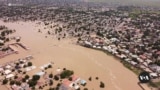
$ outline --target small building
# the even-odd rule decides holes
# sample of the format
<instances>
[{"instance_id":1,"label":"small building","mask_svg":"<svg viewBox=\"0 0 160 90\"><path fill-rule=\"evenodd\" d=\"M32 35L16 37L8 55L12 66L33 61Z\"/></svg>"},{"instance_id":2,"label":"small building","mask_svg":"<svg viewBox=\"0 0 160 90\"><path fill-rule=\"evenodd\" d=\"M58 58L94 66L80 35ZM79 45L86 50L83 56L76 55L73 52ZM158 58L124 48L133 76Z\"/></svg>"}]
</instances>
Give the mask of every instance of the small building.
<instances>
[{"instance_id":1,"label":"small building","mask_svg":"<svg viewBox=\"0 0 160 90\"><path fill-rule=\"evenodd\" d=\"M132 61L129 63L133 65L133 66L137 65L137 62Z\"/></svg>"},{"instance_id":2,"label":"small building","mask_svg":"<svg viewBox=\"0 0 160 90\"><path fill-rule=\"evenodd\" d=\"M11 73L11 70L8 69L3 72L7 75Z\"/></svg>"},{"instance_id":3,"label":"small building","mask_svg":"<svg viewBox=\"0 0 160 90\"><path fill-rule=\"evenodd\" d=\"M150 73L150 77L153 78L157 78L158 76L158 74L156 73Z\"/></svg>"},{"instance_id":4,"label":"small building","mask_svg":"<svg viewBox=\"0 0 160 90\"><path fill-rule=\"evenodd\" d=\"M45 72L41 72L43 71L36 73L36 75L42 76L46 73Z\"/></svg>"},{"instance_id":5,"label":"small building","mask_svg":"<svg viewBox=\"0 0 160 90\"><path fill-rule=\"evenodd\" d=\"M80 80L80 84L84 86L88 83L84 80Z\"/></svg>"},{"instance_id":6,"label":"small building","mask_svg":"<svg viewBox=\"0 0 160 90\"><path fill-rule=\"evenodd\" d=\"M15 76L14 74L10 74L6 76L6 80L7 79L11 78Z\"/></svg>"}]
</instances>

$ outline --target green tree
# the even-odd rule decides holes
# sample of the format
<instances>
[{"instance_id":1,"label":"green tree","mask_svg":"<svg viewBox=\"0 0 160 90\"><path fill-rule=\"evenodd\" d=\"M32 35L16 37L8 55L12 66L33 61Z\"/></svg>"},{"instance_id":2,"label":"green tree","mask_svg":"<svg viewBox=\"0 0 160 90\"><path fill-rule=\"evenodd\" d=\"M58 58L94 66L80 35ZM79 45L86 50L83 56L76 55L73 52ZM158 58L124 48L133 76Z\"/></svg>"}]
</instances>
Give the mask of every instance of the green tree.
<instances>
[{"instance_id":1,"label":"green tree","mask_svg":"<svg viewBox=\"0 0 160 90\"><path fill-rule=\"evenodd\" d=\"M0 46L4 46L4 43L0 43Z\"/></svg>"},{"instance_id":2,"label":"green tree","mask_svg":"<svg viewBox=\"0 0 160 90\"><path fill-rule=\"evenodd\" d=\"M20 39L17 39L16 42L20 42Z\"/></svg>"},{"instance_id":3,"label":"green tree","mask_svg":"<svg viewBox=\"0 0 160 90\"><path fill-rule=\"evenodd\" d=\"M59 78L56 74L54 77L54 80L58 81L59 79Z\"/></svg>"},{"instance_id":4,"label":"green tree","mask_svg":"<svg viewBox=\"0 0 160 90\"><path fill-rule=\"evenodd\" d=\"M55 88L51 88L50 86L49 90L55 90Z\"/></svg>"},{"instance_id":5,"label":"green tree","mask_svg":"<svg viewBox=\"0 0 160 90\"><path fill-rule=\"evenodd\" d=\"M29 75L25 75L25 79L29 79Z\"/></svg>"},{"instance_id":6,"label":"green tree","mask_svg":"<svg viewBox=\"0 0 160 90\"><path fill-rule=\"evenodd\" d=\"M49 83L50 86L53 85L53 81L51 79Z\"/></svg>"},{"instance_id":7,"label":"green tree","mask_svg":"<svg viewBox=\"0 0 160 90\"><path fill-rule=\"evenodd\" d=\"M48 68L52 68L52 65L48 65Z\"/></svg>"},{"instance_id":8,"label":"green tree","mask_svg":"<svg viewBox=\"0 0 160 90\"><path fill-rule=\"evenodd\" d=\"M14 79L17 79L19 77L16 75L15 74Z\"/></svg>"},{"instance_id":9,"label":"green tree","mask_svg":"<svg viewBox=\"0 0 160 90\"><path fill-rule=\"evenodd\" d=\"M2 83L4 85L8 83L8 80L6 79L4 79Z\"/></svg>"},{"instance_id":10,"label":"green tree","mask_svg":"<svg viewBox=\"0 0 160 90\"><path fill-rule=\"evenodd\" d=\"M12 79L10 82L10 85L14 85L15 83L14 79L13 81Z\"/></svg>"},{"instance_id":11,"label":"green tree","mask_svg":"<svg viewBox=\"0 0 160 90\"><path fill-rule=\"evenodd\" d=\"M84 88L84 90L88 90L88 88Z\"/></svg>"},{"instance_id":12,"label":"green tree","mask_svg":"<svg viewBox=\"0 0 160 90\"><path fill-rule=\"evenodd\" d=\"M37 83L37 81L30 80L28 81L29 87L34 87Z\"/></svg>"},{"instance_id":13,"label":"green tree","mask_svg":"<svg viewBox=\"0 0 160 90\"><path fill-rule=\"evenodd\" d=\"M22 82L26 82L26 79L24 78L23 77Z\"/></svg>"},{"instance_id":14,"label":"green tree","mask_svg":"<svg viewBox=\"0 0 160 90\"><path fill-rule=\"evenodd\" d=\"M68 80L71 81L72 81L72 77L69 77Z\"/></svg>"},{"instance_id":15,"label":"green tree","mask_svg":"<svg viewBox=\"0 0 160 90\"><path fill-rule=\"evenodd\" d=\"M16 81L15 84L19 86L21 85L21 82L20 81Z\"/></svg>"},{"instance_id":16,"label":"green tree","mask_svg":"<svg viewBox=\"0 0 160 90\"><path fill-rule=\"evenodd\" d=\"M51 74L53 73L49 74L49 78L53 78L53 74Z\"/></svg>"},{"instance_id":17,"label":"green tree","mask_svg":"<svg viewBox=\"0 0 160 90\"><path fill-rule=\"evenodd\" d=\"M7 37L5 41L8 42L9 41L9 37L8 39Z\"/></svg>"},{"instance_id":18,"label":"green tree","mask_svg":"<svg viewBox=\"0 0 160 90\"><path fill-rule=\"evenodd\" d=\"M104 88L105 86L106 85L102 82L100 82L100 88Z\"/></svg>"},{"instance_id":19,"label":"green tree","mask_svg":"<svg viewBox=\"0 0 160 90\"><path fill-rule=\"evenodd\" d=\"M92 81L92 77L88 77L90 78L87 80Z\"/></svg>"},{"instance_id":20,"label":"green tree","mask_svg":"<svg viewBox=\"0 0 160 90\"><path fill-rule=\"evenodd\" d=\"M100 78L98 77L94 78L97 80Z\"/></svg>"},{"instance_id":21,"label":"green tree","mask_svg":"<svg viewBox=\"0 0 160 90\"><path fill-rule=\"evenodd\" d=\"M38 81L40 78L40 76L38 75L33 75L32 80L34 81Z\"/></svg>"},{"instance_id":22,"label":"green tree","mask_svg":"<svg viewBox=\"0 0 160 90\"><path fill-rule=\"evenodd\" d=\"M32 62L28 62L28 66L32 66Z\"/></svg>"},{"instance_id":23,"label":"green tree","mask_svg":"<svg viewBox=\"0 0 160 90\"><path fill-rule=\"evenodd\" d=\"M62 79L67 78L74 74L74 72L70 70L64 70L60 75L60 76Z\"/></svg>"}]
</instances>

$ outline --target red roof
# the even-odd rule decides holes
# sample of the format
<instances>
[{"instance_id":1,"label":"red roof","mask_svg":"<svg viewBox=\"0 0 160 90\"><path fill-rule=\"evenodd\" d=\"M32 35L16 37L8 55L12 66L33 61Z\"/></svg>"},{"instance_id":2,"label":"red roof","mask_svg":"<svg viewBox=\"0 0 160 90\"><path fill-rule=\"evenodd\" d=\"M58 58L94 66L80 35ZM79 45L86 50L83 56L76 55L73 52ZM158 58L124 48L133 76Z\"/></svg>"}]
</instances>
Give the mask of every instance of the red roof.
<instances>
[{"instance_id":1,"label":"red roof","mask_svg":"<svg viewBox=\"0 0 160 90\"><path fill-rule=\"evenodd\" d=\"M160 55L160 51L157 51L156 54Z\"/></svg>"},{"instance_id":2,"label":"red roof","mask_svg":"<svg viewBox=\"0 0 160 90\"><path fill-rule=\"evenodd\" d=\"M73 82L68 80L69 79L64 79L63 82L64 85L68 87L69 87L69 85Z\"/></svg>"},{"instance_id":3,"label":"red roof","mask_svg":"<svg viewBox=\"0 0 160 90\"><path fill-rule=\"evenodd\" d=\"M39 86L43 86L45 84L42 82L37 82L38 87Z\"/></svg>"},{"instance_id":4,"label":"red roof","mask_svg":"<svg viewBox=\"0 0 160 90\"><path fill-rule=\"evenodd\" d=\"M144 55L140 55L139 57L144 60L148 58Z\"/></svg>"},{"instance_id":5,"label":"red roof","mask_svg":"<svg viewBox=\"0 0 160 90\"><path fill-rule=\"evenodd\" d=\"M70 76L72 77L72 81L76 81L79 77L74 75Z\"/></svg>"}]
</instances>

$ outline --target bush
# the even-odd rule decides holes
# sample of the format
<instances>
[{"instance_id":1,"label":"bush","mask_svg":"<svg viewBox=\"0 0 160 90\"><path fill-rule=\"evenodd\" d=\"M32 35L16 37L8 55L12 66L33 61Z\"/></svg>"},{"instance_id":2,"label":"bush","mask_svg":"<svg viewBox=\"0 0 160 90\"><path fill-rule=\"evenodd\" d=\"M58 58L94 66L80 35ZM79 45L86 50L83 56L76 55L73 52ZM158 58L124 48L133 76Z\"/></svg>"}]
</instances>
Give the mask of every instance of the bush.
<instances>
[{"instance_id":1,"label":"bush","mask_svg":"<svg viewBox=\"0 0 160 90\"><path fill-rule=\"evenodd\" d=\"M32 80L34 81L38 81L40 78L40 76L38 75L33 75Z\"/></svg>"},{"instance_id":2,"label":"bush","mask_svg":"<svg viewBox=\"0 0 160 90\"><path fill-rule=\"evenodd\" d=\"M26 79L24 78L23 77L22 82L26 82Z\"/></svg>"},{"instance_id":3,"label":"bush","mask_svg":"<svg viewBox=\"0 0 160 90\"><path fill-rule=\"evenodd\" d=\"M51 74L53 73L49 74L49 78L53 78L53 74Z\"/></svg>"},{"instance_id":4,"label":"bush","mask_svg":"<svg viewBox=\"0 0 160 90\"><path fill-rule=\"evenodd\" d=\"M25 79L29 79L29 75L25 75Z\"/></svg>"},{"instance_id":5,"label":"bush","mask_svg":"<svg viewBox=\"0 0 160 90\"><path fill-rule=\"evenodd\" d=\"M19 86L21 85L21 82L20 81L16 81L15 84Z\"/></svg>"},{"instance_id":6,"label":"bush","mask_svg":"<svg viewBox=\"0 0 160 90\"><path fill-rule=\"evenodd\" d=\"M72 77L69 77L68 80L71 81L72 81Z\"/></svg>"},{"instance_id":7,"label":"bush","mask_svg":"<svg viewBox=\"0 0 160 90\"><path fill-rule=\"evenodd\" d=\"M37 83L37 81L29 80L28 85L29 83L29 87L34 87Z\"/></svg>"},{"instance_id":8,"label":"bush","mask_svg":"<svg viewBox=\"0 0 160 90\"><path fill-rule=\"evenodd\" d=\"M53 85L53 81L51 79L49 83L50 86Z\"/></svg>"},{"instance_id":9,"label":"bush","mask_svg":"<svg viewBox=\"0 0 160 90\"><path fill-rule=\"evenodd\" d=\"M32 62L28 62L28 66L32 66Z\"/></svg>"},{"instance_id":10,"label":"bush","mask_svg":"<svg viewBox=\"0 0 160 90\"><path fill-rule=\"evenodd\" d=\"M43 89L43 87L41 86L39 86L39 89Z\"/></svg>"},{"instance_id":11,"label":"bush","mask_svg":"<svg viewBox=\"0 0 160 90\"><path fill-rule=\"evenodd\" d=\"M58 88L57 86L55 90L59 90L59 86Z\"/></svg>"},{"instance_id":12,"label":"bush","mask_svg":"<svg viewBox=\"0 0 160 90\"><path fill-rule=\"evenodd\" d=\"M57 82L59 79L60 78L56 75L55 74L54 78Z\"/></svg>"},{"instance_id":13,"label":"bush","mask_svg":"<svg viewBox=\"0 0 160 90\"><path fill-rule=\"evenodd\" d=\"M98 80L100 78L96 77L95 79Z\"/></svg>"},{"instance_id":14,"label":"bush","mask_svg":"<svg viewBox=\"0 0 160 90\"><path fill-rule=\"evenodd\" d=\"M60 75L61 79L67 78L74 74L74 72L69 70L64 70Z\"/></svg>"},{"instance_id":15,"label":"bush","mask_svg":"<svg viewBox=\"0 0 160 90\"><path fill-rule=\"evenodd\" d=\"M16 42L20 42L20 39L17 39Z\"/></svg>"},{"instance_id":16,"label":"bush","mask_svg":"<svg viewBox=\"0 0 160 90\"><path fill-rule=\"evenodd\" d=\"M43 68L46 70L49 68L47 67Z\"/></svg>"},{"instance_id":17,"label":"bush","mask_svg":"<svg viewBox=\"0 0 160 90\"><path fill-rule=\"evenodd\" d=\"M18 77L19 76L14 76L14 79L17 79Z\"/></svg>"},{"instance_id":18,"label":"bush","mask_svg":"<svg viewBox=\"0 0 160 90\"><path fill-rule=\"evenodd\" d=\"M48 68L52 68L52 65L48 65Z\"/></svg>"},{"instance_id":19,"label":"bush","mask_svg":"<svg viewBox=\"0 0 160 90\"><path fill-rule=\"evenodd\" d=\"M55 88L49 88L49 90L55 90Z\"/></svg>"},{"instance_id":20,"label":"bush","mask_svg":"<svg viewBox=\"0 0 160 90\"><path fill-rule=\"evenodd\" d=\"M88 77L90 78L87 80L92 81L92 77Z\"/></svg>"},{"instance_id":21,"label":"bush","mask_svg":"<svg viewBox=\"0 0 160 90\"><path fill-rule=\"evenodd\" d=\"M105 86L106 85L102 82L100 82L100 88L104 88Z\"/></svg>"},{"instance_id":22,"label":"bush","mask_svg":"<svg viewBox=\"0 0 160 90\"><path fill-rule=\"evenodd\" d=\"M88 90L88 88L84 88L84 90Z\"/></svg>"},{"instance_id":23,"label":"bush","mask_svg":"<svg viewBox=\"0 0 160 90\"><path fill-rule=\"evenodd\" d=\"M4 85L8 83L8 80L6 79L4 79L2 83Z\"/></svg>"},{"instance_id":24,"label":"bush","mask_svg":"<svg viewBox=\"0 0 160 90\"><path fill-rule=\"evenodd\" d=\"M14 70L16 69L12 69L12 72L16 71Z\"/></svg>"},{"instance_id":25,"label":"bush","mask_svg":"<svg viewBox=\"0 0 160 90\"><path fill-rule=\"evenodd\" d=\"M16 66L19 66L19 63L16 63Z\"/></svg>"},{"instance_id":26,"label":"bush","mask_svg":"<svg viewBox=\"0 0 160 90\"><path fill-rule=\"evenodd\" d=\"M26 74L25 70L23 73L24 74Z\"/></svg>"},{"instance_id":27,"label":"bush","mask_svg":"<svg viewBox=\"0 0 160 90\"><path fill-rule=\"evenodd\" d=\"M6 42L10 41L9 40L9 38L6 38Z\"/></svg>"},{"instance_id":28,"label":"bush","mask_svg":"<svg viewBox=\"0 0 160 90\"><path fill-rule=\"evenodd\" d=\"M21 61L18 63L22 64L25 62Z\"/></svg>"},{"instance_id":29,"label":"bush","mask_svg":"<svg viewBox=\"0 0 160 90\"><path fill-rule=\"evenodd\" d=\"M18 70L18 73L21 73L22 71L23 70Z\"/></svg>"},{"instance_id":30,"label":"bush","mask_svg":"<svg viewBox=\"0 0 160 90\"><path fill-rule=\"evenodd\" d=\"M66 70L66 68L63 68L63 70Z\"/></svg>"},{"instance_id":31,"label":"bush","mask_svg":"<svg viewBox=\"0 0 160 90\"><path fill-rule=\"evenodd\" d=\"M14 85L15 83L16 82L12 80L11 82L10 80L10 85Z\"/></svg>"},{"instance_id":32,"label":"bush","mask_svg":"<svg viewBox=\"0 0 160 90\"><path fill-rule=\"evenodd\" d=\"M24 65L23 68L26 68L27 66L28 65Z\"/></svg>"},{"instance_id":33,"label":"bush","mask_svg":"<svg viewBox=\"0 0 160 90\"><path fill-rule=\"evenodd\" d=\"M59 83L58 82L57 87L60 87L62 85Z\"/></svg>"}]
</instances>

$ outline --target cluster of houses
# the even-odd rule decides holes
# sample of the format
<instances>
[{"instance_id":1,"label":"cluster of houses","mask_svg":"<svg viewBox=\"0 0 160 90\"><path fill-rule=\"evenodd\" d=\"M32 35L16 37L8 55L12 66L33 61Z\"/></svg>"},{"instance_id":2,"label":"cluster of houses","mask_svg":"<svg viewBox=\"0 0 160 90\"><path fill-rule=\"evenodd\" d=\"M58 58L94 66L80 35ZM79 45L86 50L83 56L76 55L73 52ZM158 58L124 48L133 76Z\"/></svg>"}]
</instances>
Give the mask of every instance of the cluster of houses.
<instances>
[{"instance_id":1,"label":"cluster of houses","mask_svg":"<svg viewBox=\"0 0 160 90\"><path fill-rule=\"evenodd\" d=\"M150 72L150 74L152 78L156 78L159 77L160 73L160 66L159 66L155 64L154 64L153 60L149 58L144 55L138 55L135 53L130 52L129 50L125 48L125 45L121 45L121 43L120 43L117 45L116 45L111 42L115 41L115 38L108 39L104 38L94 37L89 37L91 38L80 43L79 44L84 46L87 47L91 48L96 49L102 50L108 52L126 62L127 62L132 65L141 69L145 71Z\"/></svg>"},{"instance_id":2,"label":"cluster of houses","mask_svg":"<svg viewBox=\"0 0 160 90\"><path fill-rule=\"evenodd\" d=\"M80 85L83 86L85 86L87 83L85 80L81 79L77 76L75 75L73 75L69 78L71 78L71 80L65 79L62 81L62 85L60 86L60 90L62 89L63 90L63 89L66 90L70 90L71 89L76 90L80 90Z\"/></svg>"},{"instance_id":3,"label":"cluster of houses","mask_svg":"<svg viewBox=\"0 0 160 90\"><path fill-rule=\"evenodd\" d=\"M32 90L28 83L27 84L27 80L25 81L23 81L24 77L26 78L27 74L26 76L27 72L33 71L32 70L36 69L36 66L32 65L31 59L32 61L33 57L32 55L29 55L27 56L24 58L23 58L16 60L8 62L0 66L0 72L1 74L0 79L1 83L5 85L4 81L7 80L7 82L10 81L10 83L5 86L7 86L9 90ZM42 72L35 73L35 75L43 76L46 73L44 72L40 71ZM37 85L40 86L44 85L44 82L42 85L42 82L38 82ZM12 80L14 80L14 82L18 82L22 84L19 84L15 83L11 84ZM28 80L29 78L31 76L28 76ZM52 64L48 64L46 65L50 65Z\"/></svg>"},{"instance_id":4,"label":"cluster of houses","mask_svg":"<svg viewBox=\"0 0 160 90\"><path fill-rule=\"evenodd\" d=\"M33 79L34 78L27 74L31 71L38 68L36 66L32 64L31 59L32 61L33 57L32 55L29 55L24 58L23 58L16 60L8 62L0 66L0 83L1 81L2 85L6 85L6 87L10 90L32 90L33 88L34 87L30 86L29 81ZM35 73L34 75L36 75L40 76L41 79L37 81L37 82L34 88L39 90L43 90L46 86L50 85L50 87L52 86L51 82L52 80L52 84L54 79L55 78L48 76L51 75L47 73L47 69L52 68L52 66L53 62L51 62L44 64L39 67L40 71ZM57 90L69 90L71 89L76 90L80 90L81 86L85 86L87 82L83 79L81 79L75 75L73 74L70 78L71 79L65 78L61 80L59 79L57 82L60 83L59 89ZM60 77L58 76L64 71L59 68L55 71L57 72L56 76ZM55 79L54 83L56 83L56 81Z\"/></svg>"},{"instance_id":5,"label":"cluster of houses","mask_svg":"<svg viewBox=\"0 0 160 90\"><path fill-rule=\"evenodd\" d=\"M1 76L0 75L0 80L3 84L3 80L6 79L8 80L15 77L18 77L14 79L19 80L23 74L27 72L28 71L22 70L25 66L26 68L25 69L29 67L27 66L31 59L32 59L34 58L30 55L29 55L24 58L8 62L0 66L0 70ZM20 90L18 89L12 89L15 90ZM15 87L15 85L11 86L14 87Z\"/></svg>"},{"instance_id":6,"label":"cluster of houses","mask_svg":"<svg viewBox=\"0 0 160 90\"><path fill-rule=\"evenodd\" d=\"M64 6L62 7L55 4L55 7L48 6L42 7L44 6L39 6L29 7L25 8L25 4L23 7L17 7L13 10L7 8L13 8L6 6L0 7L1 12L0 13L1 18L6 21L15 21L19 20L26 21L37 21L35 20L41 21L49 28L48 33L50 35L57 35L58 39L65 37L65 36L70 37L74 37L78 38L78 42L83 41L82 44L89 47L100 49L107 51L120 58L134 66L138 67L146 71L151 72L151 76L158 77L160 72L160 67L157 63L160 59L160 45L159 47L160 39L160 15L157 13L151 13L154 11L148 11L150 9L144 9L136 7L136 11L138 8L142 13L139 13L132 11L127 12L116 8L112 8L104 9L105 8L103 5L103 10L100 11L101 6L95 5L89 7L84 5L77 5L68 4L68 6ZM53 25L53 23L60 23L63 25ZM96 34L96 37L91 37L92 34ZM7 15L4 13L8 13ZM130 7L133 8L135 7ZM142 11L147 11L143 12Z\"/></svg>"}]
</instances>

